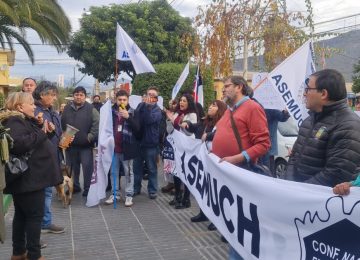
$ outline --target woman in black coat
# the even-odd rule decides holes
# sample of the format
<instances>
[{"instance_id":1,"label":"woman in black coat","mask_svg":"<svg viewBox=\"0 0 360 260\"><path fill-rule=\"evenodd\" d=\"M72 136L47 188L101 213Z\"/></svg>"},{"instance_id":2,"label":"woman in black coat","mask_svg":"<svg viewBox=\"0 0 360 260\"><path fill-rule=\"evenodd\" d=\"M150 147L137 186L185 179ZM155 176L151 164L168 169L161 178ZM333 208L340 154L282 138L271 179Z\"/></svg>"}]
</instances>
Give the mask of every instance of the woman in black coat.
<instances>
[{"instance_id":1,"label":"woman in black coat","mask_svg":"<svg viewBox=\"0 0 360 260\"><path fill-rule=\"evenodd\" d=\"M43 190L47 187L60 184L63 179L58 164L56 152L52 144L47 137L44 130L40 128L37 121L34 117L35 106L33 98L30 93L20 92L9 94L5 105L6 111L1 112L0 116L0 120L5 127L10 129L9 134L14 140L13 145L10 149L10 153L16 156L20 156L30 152L31 155L27 162L28 168L25 172L19 175L14 175L6 170L6 187L3 193L12 194L13 198L15 211L13 221L12 239L13 243L13 253L12 260L20 259L45 259L41 256L40 243L41 224L44 213L45 194Z\"/></svg>"},{"instance_id":2,"label":"woman in black coat","mask_svg":"<svg viewBox=\"0 0 360 260\"><path fill-rule=\"evenodd\" d=\"M227 107L225 103L219 100L214 100L210 105L207 114L204 119L203 117L198 123L194 124L185 121L182 127L187 129L189 132L194 133L196 138L201 140L207 144L209 151L211 151L211 143L213 139L216 130L215 125L226 111ZM207 218L201 209L200 210L199 214L191 218L191 222L198 222L207 221ZM208 227L209 230L215 230L216 228L212 222Z\"/></svg>"}]
</instances>

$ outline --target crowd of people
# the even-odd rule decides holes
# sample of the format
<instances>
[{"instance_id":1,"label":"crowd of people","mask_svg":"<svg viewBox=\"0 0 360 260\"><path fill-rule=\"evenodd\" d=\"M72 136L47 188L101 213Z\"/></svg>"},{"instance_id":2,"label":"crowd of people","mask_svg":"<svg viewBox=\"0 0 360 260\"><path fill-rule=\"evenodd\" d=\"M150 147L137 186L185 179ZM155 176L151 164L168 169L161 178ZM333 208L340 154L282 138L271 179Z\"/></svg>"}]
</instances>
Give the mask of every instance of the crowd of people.
<instances>
[{"instance_id":1,"label":"crowd of people","mask_svg":"<svg viewBox=\"0 0 360 260\"><path fill-rule=\"evenodd\" d=\"M147 191L149 199L156 199L158 192L158 169L161 152L166 136L176 129L191 138L203 140L209 150L220 158L219 164L224 161L252 171L258 164L270 168L270 176L274 177L274 157L277 153L276 131L278 122L286 121L290 115L286 110L282 111L265 109L253 96L253 91L244 78L239 76L232 76L224 79L223 100L212 100L205 115L202 106L195 102L192 95L188 93L181 94L178 100L171 100L167 109L161 110L157 103L160 92L158 88L153 86L148 88L142 102L135 108L129 106L129 93L124 90L117 92L112 106L113 132L115 142L114 155L109 176L120 176L115 184L110 177L109 182L119 193L113 194L106 200L106 204L111 204L120 199L120 182L122 175L125 182L125 206L130 207L134 205L133 197L140 194L144 170L148 173ZM15 141L10 153L17 155L30 154L28 162L29 166L28 174L21 176L6 175L7 186L5 192L13 195L15 211L12 230L13 250L12 260L32 259L45 259L41 254L41 247L46 246L40 239L41 232L62 233L66 230L52 223L51 206L53 187L63 182L60 171L61 163L65 163L70 167L74 180L74 192L87 197L93 171L93 150L98 138L101 102L99 96L93 96L93 104L86 102L86 90L82 87L76 87L73 92L73 101L61 107L59 112L55 111L54 106L58 93L56 86L46 81L37 85L34 79L28 78L23 81L23 91L10 94L6 101L5 108L0 114L0 122L10 129L10 135ZM360 167L360 119L347 105L345 84L343 76L335 70L326 69L312 74L306 81L304 96L309 114L300 127L298 138L292 150L287 168L283 178L287 180L333 187L336 194L345 195L349 193L351 186L360 186L360 177L357 177ZM190 191L177 176L167 176L167 185L160 189L165 193L173 193L174 197L168 204L179 210L191 207ZM65 153L58 147L61 136L68 124L79 130L67 148ZM206 215L200 210L199 214L190 219L194 223L208 220ZM230 246L229 259L243 259L241 255ZM80 184L80 165L83 173L83 188ZM216 230L215 224L210 223L209 230Z\"/></svg>"}]
</instances>

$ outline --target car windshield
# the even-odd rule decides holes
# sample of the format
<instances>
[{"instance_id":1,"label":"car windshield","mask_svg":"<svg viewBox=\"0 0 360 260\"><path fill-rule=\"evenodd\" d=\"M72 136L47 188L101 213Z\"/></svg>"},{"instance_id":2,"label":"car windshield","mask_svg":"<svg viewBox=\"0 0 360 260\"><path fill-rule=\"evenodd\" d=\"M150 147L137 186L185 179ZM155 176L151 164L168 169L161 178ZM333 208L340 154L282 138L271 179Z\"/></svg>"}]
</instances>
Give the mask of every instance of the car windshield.
<instances>
[{"instance_id":1,"label":"car windshield","mask_svg":"<svg viewBox=\"0 0 360 260\"><path fill-rule=\"evenodd\" d=\"M298 134L298 128L296 124L296 121L291 117L285 122L279 122L278 125L278 129L281 135L289 137L293 136L297 136Z\"/></svg>"}]
</instances>

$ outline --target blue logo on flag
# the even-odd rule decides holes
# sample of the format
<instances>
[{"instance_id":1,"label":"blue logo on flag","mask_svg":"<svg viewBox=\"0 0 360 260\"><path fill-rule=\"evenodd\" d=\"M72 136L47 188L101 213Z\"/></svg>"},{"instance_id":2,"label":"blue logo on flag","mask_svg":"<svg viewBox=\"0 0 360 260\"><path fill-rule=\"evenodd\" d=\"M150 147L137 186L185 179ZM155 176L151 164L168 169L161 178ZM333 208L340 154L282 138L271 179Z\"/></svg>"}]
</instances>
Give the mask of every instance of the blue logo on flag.
<instances>
[{"instance_id":1,"label":"blue logo on flag","mask_svg":"<svg viewBox=\"0 0 360 260\"><path fill-rule=\"evenodd\" d=\"M130 58L128 54L128 52L124 51L123 50L122 58Z\"/></svg>"}]
</instances>

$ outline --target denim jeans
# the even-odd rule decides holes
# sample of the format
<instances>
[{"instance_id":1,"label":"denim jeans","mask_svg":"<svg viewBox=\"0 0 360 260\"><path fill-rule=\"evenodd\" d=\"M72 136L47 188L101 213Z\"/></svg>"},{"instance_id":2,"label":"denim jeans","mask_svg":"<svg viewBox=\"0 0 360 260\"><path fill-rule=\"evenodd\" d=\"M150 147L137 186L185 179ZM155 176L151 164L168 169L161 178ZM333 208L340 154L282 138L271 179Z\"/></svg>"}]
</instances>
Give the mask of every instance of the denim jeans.
<instances>
[{"instance_id":1,"label":"denim jeans","mask_svg":"<svg viewBox=\"0 0 360 260\"><path fill-rule=\"evenodd\" d=\"M52 201L52 187L49 187L45 188L45 200L44 215L41 226L43 228L47 228L51 225L52 221L51 203Z\"/></svg>"},{"instance_id":2,"label":"denim jeans","mask_svg":"<svg viewBox=\"0 0 360 260\"><path fill-rule=\"evenodd\" d=\"M228 260L244 260L244 258L238 253L237 252L230 244L229 249L229 256Z\"/></svg>"},{"instance_id":3,"label":"denim jeans","mask_svg":"<svg viewBox=\"0 0 360 260\"><path fill-rule=\"evenodd\" d=\"M156 194L158 188L157 163L156 163L159 152L158 147L141 147L141 153L140 157L135 158L134 161L134 192L136 193L140 192L141 188L141 183L143 175L143 162L145 161L149 170L148 185L147 189L149 194Z\"/></svg>"},{"instance_id":4,"label":"denim jeans","mask_svg":"<svg viewBox=\"0 0 360 260\"><path fill-rule=\"evenodd\" d=\"M71 147L67 150L66 154L67 160L66 159L67 165L71 167L74 174L74 189L80 189L80 183L79 179L80 173L80 164L81 164L83 172L84 184L84 191L88 191L90 186L92 174L93 172L93 154L92 147L78 147L74 146L76 147Z\"/></svg>"},{"instance_id":5,"label":"denim jeans","mask_svg":"<svg viewBox=\"0 0 360 260\"><path fill-rule=\"evenodd\" d=\"M122 164L125 176L125 190L126 196L128 196L132 197L134 192L134 177L133 164L133 160L124 160L124 155L121 153L114 153L114 155L111 168L112 175L111 177L113 181L114 174L116 176L120 176L119 172L120 170L120 163ZM119 187L118 185L117 190L120 190L120 185ZM119 186L121 182L116 182L119 183Z\"/></svg>"},{"instance_id":6,"label":"denim jeans","mask_svg":"<svg viewBox=\"0 0 360 260\"><path fill-rule=\"evenodd\" d=\"M41 257L40 238L41 228L41 224L44 214L45 194L43 188L42 190L18 194L14 194L13 197L15 211L12 226L13 255L23 255L27 250L27 259L38 259Z\"/></svg>"}]
</instances>

